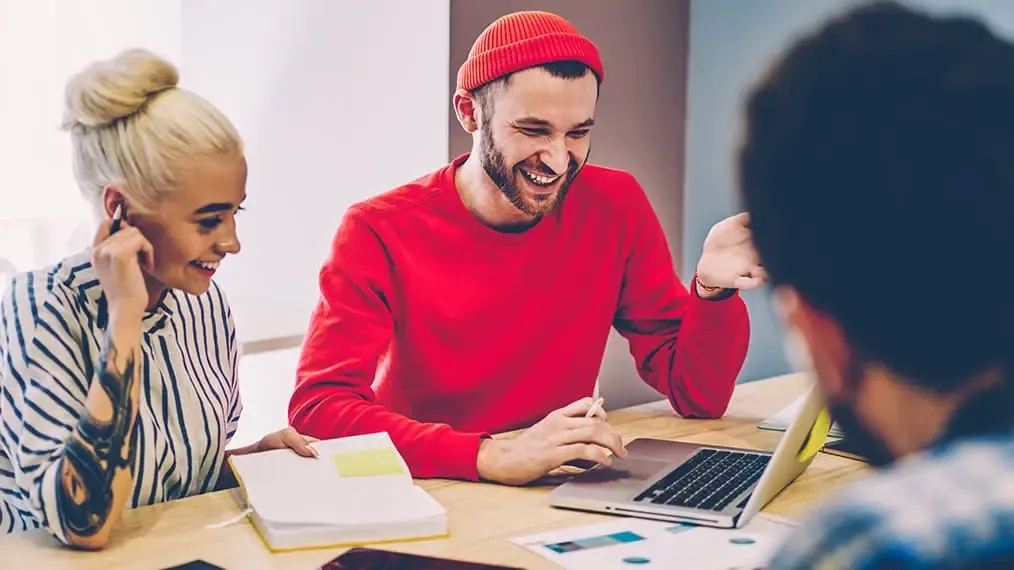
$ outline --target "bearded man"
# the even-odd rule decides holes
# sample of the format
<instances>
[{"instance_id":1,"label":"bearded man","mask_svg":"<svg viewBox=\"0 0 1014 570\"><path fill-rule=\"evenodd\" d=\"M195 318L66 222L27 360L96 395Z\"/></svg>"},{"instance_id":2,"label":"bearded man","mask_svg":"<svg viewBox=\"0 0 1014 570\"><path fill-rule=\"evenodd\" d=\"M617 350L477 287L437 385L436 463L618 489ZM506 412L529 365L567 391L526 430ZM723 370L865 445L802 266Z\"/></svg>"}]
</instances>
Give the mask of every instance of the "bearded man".
<instances>
[{"instance_id":1,"label":"bearded man","mask_svg":"<svg viewBox=\"0 0 1014 570\"><path fill-rule=\"evenodd\" d=\"M738 289L758 287L763 280L744 215L729 218L712 228L688 287L678 278L663 230L643 189L630 173L588 163L597 100L604 73L597 47L564 18L546 12L518 12L496 20L479 36L459 72L452 104L461 126L474 137L471 151L429 175L355 205L346 212L320 274L321 297L310 323L289 408L290 423L303 433L323 439L385 430L403 455L414 477L438 477L522 485L576 459L604 464L626 453L620 438L591 399L611 326L627 339L641 378L670 399L674 410L684 417L713 418L724 414L747 352L750 322ZM506 440L488 434L528 427L520 437Z\"/></svg>"}]
</instances>

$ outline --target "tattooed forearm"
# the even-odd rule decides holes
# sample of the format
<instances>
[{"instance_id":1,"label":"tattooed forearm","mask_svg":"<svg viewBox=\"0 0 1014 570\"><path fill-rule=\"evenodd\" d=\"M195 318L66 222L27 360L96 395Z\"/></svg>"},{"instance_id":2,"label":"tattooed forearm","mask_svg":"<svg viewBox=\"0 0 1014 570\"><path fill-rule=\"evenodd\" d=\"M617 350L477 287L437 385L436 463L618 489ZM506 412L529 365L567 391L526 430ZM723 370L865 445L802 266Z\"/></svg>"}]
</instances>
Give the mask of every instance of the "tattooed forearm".
<instances>
[{"instance_id":1,"label":"tattooed forearm","mask_svg":"<svg viewBox=\"0 0 1014 570\"><path fill-rule=\"evenodd\" d=\"M136 428L137 404L134 395L137 378L136 353L137 341L128 344L130 352L118 354L116 344L111 334L106 340L96 378L92 381L85 409L75 432L66 444L61 464L61 478L57 486L57 502L63 528L70 541L92 537L105 529L115 510L122 506L123 497L116 497L129 491L137 449L136 440ZM127 485L122 484L123 474L129 475Z\"/></svg>"}]
</instances>

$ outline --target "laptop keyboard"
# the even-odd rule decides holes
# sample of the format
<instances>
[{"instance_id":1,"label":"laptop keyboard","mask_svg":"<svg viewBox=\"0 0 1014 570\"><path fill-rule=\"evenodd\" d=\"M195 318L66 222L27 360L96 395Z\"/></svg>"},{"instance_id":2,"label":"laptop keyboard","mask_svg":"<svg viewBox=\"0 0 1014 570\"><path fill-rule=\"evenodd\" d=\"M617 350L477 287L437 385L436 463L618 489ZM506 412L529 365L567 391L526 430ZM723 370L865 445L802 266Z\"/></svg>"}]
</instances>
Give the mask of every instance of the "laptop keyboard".
<instances>
[{"instance_id":1,"label":"laptop keyboard","mask_svg":"<svg viewBox=\"0 0 1014 570\"><path fill-rule=\"evenodd\" d=\"M770 459L771 455L711 449L701 449L690 458L637 497L635 501L649 501L654 504L696 508L705 510L720 511L745 490L759 480Z\"/></svg>"}]
</instances>

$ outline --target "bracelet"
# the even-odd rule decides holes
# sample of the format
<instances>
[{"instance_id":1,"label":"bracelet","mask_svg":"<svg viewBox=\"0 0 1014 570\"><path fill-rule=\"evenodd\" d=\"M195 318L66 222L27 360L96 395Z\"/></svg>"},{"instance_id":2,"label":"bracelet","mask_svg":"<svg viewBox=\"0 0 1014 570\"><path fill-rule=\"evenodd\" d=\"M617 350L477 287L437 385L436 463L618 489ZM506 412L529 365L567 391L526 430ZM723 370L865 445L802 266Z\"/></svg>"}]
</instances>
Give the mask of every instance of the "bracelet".
<instances>
[{"instance_id":1,"label":"bracelet","mask_svg":"<svg viewBox=\"0 0 1014 570\"><path fill-rule=\"evenodd\" d=\"M699 280L699 276L695 272L694 280L700 288L710 293L713 293L717 291L721 291L721 293L713 297L703 298L707 301L721 301L731 297L736 293L736 289L730 289L717 286L710 286L703 283Z\"/></svg>"},{"instance_id":2,"label":"bracelet","mask_svg":"<svg viewBox=\"0 0 1014 570\"><path fill-rule=\"evenodd\" d=\"M700 280L699 275L695 273L694 280L697 284L699 286L703 289L710 292L717 291L723 289L723 287L715 286L711 286L707 285Z\"/></svg>"}]
</instances>

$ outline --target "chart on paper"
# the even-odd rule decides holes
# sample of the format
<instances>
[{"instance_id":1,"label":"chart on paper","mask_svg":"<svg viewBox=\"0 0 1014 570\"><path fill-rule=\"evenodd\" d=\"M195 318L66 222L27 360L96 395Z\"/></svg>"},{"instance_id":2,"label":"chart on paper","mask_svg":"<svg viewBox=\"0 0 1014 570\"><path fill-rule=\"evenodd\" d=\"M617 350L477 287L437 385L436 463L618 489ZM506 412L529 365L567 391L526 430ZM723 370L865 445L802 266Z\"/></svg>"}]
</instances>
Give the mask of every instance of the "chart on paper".
<instances>
[{"instance_id":1,"label":"chart on paper","mask_svg":"<svg viewBox=\"0 0 1014 570\"><path fill-rule=\"evenodd\" d=\"M788 519L759 513L744 529L720 529L637 519L618 518L597 524L514 538L512 542L536 553L567 569L579 569L594 568L603 570L645 568L692 568L696 570L761 570L795 525Z\"/></svg>"}]
</instances>

